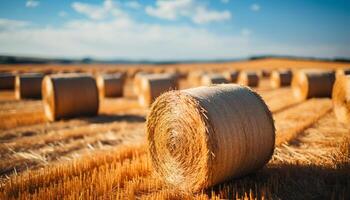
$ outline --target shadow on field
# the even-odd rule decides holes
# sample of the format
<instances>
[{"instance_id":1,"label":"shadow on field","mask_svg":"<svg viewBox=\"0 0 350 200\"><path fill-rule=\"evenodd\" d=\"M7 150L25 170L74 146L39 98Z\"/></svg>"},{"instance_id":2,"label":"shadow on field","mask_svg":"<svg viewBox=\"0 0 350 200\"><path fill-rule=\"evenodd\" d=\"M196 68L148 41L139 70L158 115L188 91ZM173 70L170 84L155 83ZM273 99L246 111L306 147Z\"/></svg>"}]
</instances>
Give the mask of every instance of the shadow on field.
<instances>
[{"instance_id":1,"label":"shadow on field","mask_svg":"<svg viewBox=\"0 0 350 200\"><path fill-rule=\"evenodd\" d=\"M97 116L90 118L84 118L83 120L90 123L104 123L121 122L123 121L132 123L141 122L145 122L145 117L139 115L127 114L120 115L116 114L101 114Z\"/></svg>"},{"instance_id":2,"label":"shadow on field","mask_svg":"<svg viewBox=\"0 0 350 200\"><path fill-rule=\"evenodd\" d=\"M313 165L304 166L296 164L269 164L267 167L255 173L251 174L239 179L233 179L208 189L206 192L209 197L213 194L221 194L220 198L234 199L235 198L251 198L262 199L263 196L266 199L350 199L350 165L340 165L335 168L330 168Z\"/></svg>"}]
</instances>

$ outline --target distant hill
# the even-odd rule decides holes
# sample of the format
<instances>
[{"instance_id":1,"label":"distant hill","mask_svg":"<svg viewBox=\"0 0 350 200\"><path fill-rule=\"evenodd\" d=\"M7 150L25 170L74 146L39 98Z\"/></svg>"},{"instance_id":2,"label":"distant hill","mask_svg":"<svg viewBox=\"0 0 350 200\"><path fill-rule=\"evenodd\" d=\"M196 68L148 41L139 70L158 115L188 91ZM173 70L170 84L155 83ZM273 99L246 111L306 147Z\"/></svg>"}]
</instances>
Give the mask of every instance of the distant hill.
<instances>
[{"instance_id":1,"label":"distant hill","mask_svg":"<svg viewBox=\"0 0 350 200\"><path fill-rule=\"evenodd\" d=\"M242 59L224 59L202 60L194 60L172 61L173 60L165 61L139 60L125 60L121 59L109 60L97 60L89 58L77 59L58 59L44 58L30 57L14 56L10 56L0 55L0 64L167 64L190 63L211 63L226 62L230 62L246 60L255 60L271 58L283 58L287 59L308 60L314 60L334 62L350 62L350 58L335 58L331 59L321 58L303 57L287 56L265 55L257 56L253 56L248 58Z\"/></svg>"}]
</instances>

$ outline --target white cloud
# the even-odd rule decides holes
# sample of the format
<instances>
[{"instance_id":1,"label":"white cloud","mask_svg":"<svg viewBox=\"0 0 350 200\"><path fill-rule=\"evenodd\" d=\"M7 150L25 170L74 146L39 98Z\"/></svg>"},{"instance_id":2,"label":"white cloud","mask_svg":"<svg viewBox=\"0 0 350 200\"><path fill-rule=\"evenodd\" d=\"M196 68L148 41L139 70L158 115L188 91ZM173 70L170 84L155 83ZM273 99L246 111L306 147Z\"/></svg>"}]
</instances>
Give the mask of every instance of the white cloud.
<instances>
[{"instance_id":1,"label":"white cloud","mask_svg":"<svg viewBox=\"0 0 350 200\"><path fill-rule=\"evenodd\" d=\"M124 4L128 7L134 9L139 9L143 6L138 2L136 1L128 1Z\"/></svg>"},{"instance_id":2,"label":"white cloud","mask_svg":"<svg viewBox=\"0 0 350 200\"><path fill-rule=\"evenodd\" d=\"M161 0L157 0L155 7L151 6L146 6L145 10L148 15L156 17L161 19L172 20L176 20L180 17L186 17L190 19L194 23L201 24L219 21L229 20L231 17L231 12L226 10L224 11L209 10L204 4L200 4L199 1L193 0L171 0L167 1Z\"/></svg>"},{"instance_id":3,"label":"white cloud","mask_svg":"<svg viewBox=\"0 0 350 200\"><path fill-rule=\"evenodd\" d=\"M7 30L11 30L25 27L29 25L30 25L30 23L26 21L15 20L0 18L0 31Z\"/></svg>"},{"instance_id":4,"label":"white cloud","mask_svg":"<svg viewBox=\"0 0 350 200\"><path fill-rule=\"evenodd\" d=\"M61 11L57 14L61 17L67 17L68 15L68 13L64 11Z\"/></svg>"},{"instance_id":5,"label":"white cloud","mask_svg":"<svg viewBox=\"0 0 350 200\"><path fill-rule=\"evenodd\" d=\"M25 5L27 6L25 7L34 8L36 7L39 6L40 2L39 1L31 0L27 0Z\"/></svg>"},{"instance_id":6,"label":"white cloud","mask_svg":"<svg viewBox=\"0 0 350 200\"><path fill-rule=\"evenodd\" d=\"M105 0L101 6L99 5L87 4L89 3L73 2L72 4L72 8L77 12L86 16L91 19L96 20L101 20L105 19L109 16L121 16L125 14L117 7L117 5L111 0Z\"/></svg>"},{"instance_id":7,"label":"white cloud","mask_svg":"<svg viewBox=\"0 0 350 200\"><path fill-rule=\"evenodd\" d=\"M221 2L225 4L229 3L230 0L221 0Z\"/></svg>"},{"instance_id":8,"label":"white cloud","mask_svg":"<svg viewBox=\"0 0 350 200\"><path fill-rule=\"evenodd\" d=\"M256 12L260 10L261 8L261 6L260 5L255 3L256 4L252 4L250 8L251 10Z\"/></svg>"}]
</instances>

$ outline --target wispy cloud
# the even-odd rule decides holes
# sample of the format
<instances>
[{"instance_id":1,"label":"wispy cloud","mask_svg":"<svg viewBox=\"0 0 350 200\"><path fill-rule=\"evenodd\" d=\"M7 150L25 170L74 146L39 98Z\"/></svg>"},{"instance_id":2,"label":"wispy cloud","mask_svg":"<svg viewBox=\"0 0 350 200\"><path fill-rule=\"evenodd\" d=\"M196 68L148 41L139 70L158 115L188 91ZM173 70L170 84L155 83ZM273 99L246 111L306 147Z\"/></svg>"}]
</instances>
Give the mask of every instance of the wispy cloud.
<instances>
[{"instance_id":1,"label":"wispy cloud","mask_svg":"<svg viewBox=\"0 0 350 200\"><path fill-rule=\"evenodd\" d=\"M210 10L206 5L202 4L195 0L171 0L167 1L157 0L155 6L147 6L145 10L148 15L162 19L169 20L176 20L181 17L189 18L193 23L200 24L228 20L232 17L230 11L224 10L225 11Z\"/></svg>"},{"instance_id":2,"label":"wispy cloud","mask_svg":"<svg viewBox=\"0 0 350 200\"><path fill-rule=\"evenodd\" d=\"M25 7L33 8L38 7L40 3L39 1L31 0L27 0L25 5L27 6Z\"/></svg>"},{"instance_id":3,"label":"wispy cloud","mask_svg":"<svg viewBox=\"0 0 350 200\"><path fill-rule=\"evenodd\" d=\"M61 11L57 14L61 17L67 17L68 15L68 13L64 11Z\"/></svg>"},{"instance_id":4,"label":"wispy cloud","mask_svg":"<svg viewBox=\"0 0 350 200\"><path fill-rule=\"evenodd\" d=\"M125 2L126 7L128 7L134 9L138 9L142 8L142 6L139 2L135 1L129 1Z\"/></svg>"},{"instance_id":5,"label":"wispy cloud","mask_svg":"<svg viewBox=\"0 0 350 200\"><path fill-rule=\"evenodd\" d=\"M260 5L255 3L256 4L252 4L250 8L251 10L256 12L260 10L261 10L261 6Z\"/></svg>"},{"instance_id":6,"label":"wispy cloud","mask_svg":"<svg viewBox=\"0 0 350 200\"><path fill-rule=\"evenodd\" d=\"M74 2L72 3L72 7L75 11L88 17L91 19L96 20L102 20L106 18L111 15L114 16L119 16L123 15L123 12L118 7L112 0L105 0L102 5L97 5L86 3L78 2Z\"/></svg>"},{"instance_id":7,"label":"wispy cloud","mask_svg":"<svg viewBox=\"0 0 350 200\"><path fill-rule=\"evenodd\" d=\"M29 25L30 25L30 23L26 21L15 20L0 18L0 31L9 30L17 29L25 27Z\"/></svg>"},{"instance_id":8,"label":"wispy cloud","mask_svg":"<svg viewBox=\"0 0 350 200\"><path fill-rule=\"evenodd\" d=\"M228 3L229 3L230 0L221 0L221 2L225 4Z\"/></svg>"},{"instance_id":9,"label":"wispy cloud","mask_svg":"<svg viewBox=\"0 0 350 200\"><path fill-rule=\"evenodd\" d=\"M252 32L250 29L244 28L241 30L241 35L244 36L249 36L253 33Z\"/></svg>"}]
</instances>

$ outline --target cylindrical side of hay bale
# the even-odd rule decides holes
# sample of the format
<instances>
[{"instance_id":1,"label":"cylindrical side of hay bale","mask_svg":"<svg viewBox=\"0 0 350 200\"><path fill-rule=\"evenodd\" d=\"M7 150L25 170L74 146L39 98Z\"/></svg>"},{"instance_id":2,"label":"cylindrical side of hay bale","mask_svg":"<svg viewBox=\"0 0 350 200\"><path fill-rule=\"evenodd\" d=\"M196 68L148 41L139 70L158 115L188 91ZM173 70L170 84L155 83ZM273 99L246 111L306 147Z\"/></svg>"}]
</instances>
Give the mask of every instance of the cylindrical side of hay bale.
<instances>
[{"instance_id":1,"label":"cylindrical side of hay bale","mask_svg":"<svg viewBox=\"0 0 350 200\"><path fill-rule=\"evenodd\" d=\"M223 75L219 74L204 74L201 79L201 85L208 86L213 84L217 84L228 83L228 81Z\"/></svg>"},{"instance_id":2,"label":"cylindrical side of hay bale","mask_svg":"<svg viewBox=\"0 0 350 200\"><path fill-rule=\"evenodd\" d=\"M45 76L42 87L44 109L46 117L48 121L54 121L60 119L66 118L70 118L82 116L92 116L97 115L99 106L99 102L98 91L95 79L91 76L83 74L78 75L76 74L62 74L60 75Z\"/></svg>"},{"instance_id":3,"label":"cylindrical side of hay bale","mask_svg":"<svg viewBox=\"0 0 350 200\"><path fill-rule=\"evenodd\" d=\"M138 95L139 103L139 104L144 107L148 107L152 104L155 99L163 93L168 91L178 89L178 85L176 77L172 76L168 74L148 74L150 75L145 75L141 76L140 83L140 87L139 85L140 91Z\"/></svg>"},{"instance_id":4,"label":"cylindrical side of hay bale","mask_svg":"<svg viewBox=\"0 0 350 200\"><path fill-rule=\"evenodd\" d=\"M236 83L238 79L239 72L237 71L229 71L231 72L226 72L223 74L226 79L230 82L232 83Z\"/></svg>"},{"instance_id":5,"label":"cylindrical side of hay bale","mask_svg":"<svg viewBox=\"0 0 350 200\"><path fill-rule=\"evenodd\" d=\"M335 80L335 73L332 71L298 71L297 73L293 75L292 84L293 93L296 98L300 100L304 100L309 98L322 97L331 97L333 85Z\"/></svg>"},{"instance_id":6,"label":"cylindrical side of hay bale","mask_svg":"<svg viewBox=\"0 0 350 200\"><path fill-rule=\"evenodd\" d=\"M292 79L292 72L290 70L286 70L284 71L273 71L271 74L270 79L270 83L272 88L276 88L290 86Z\"/></svg>"},{"instance_id":7,"label":"cylindrical side of hay bale","mask_svg":"<svg viewBox=\"0 0 350 200\"><path fill-rule=\"evenodd\" d=\"M15 87L15 75L11 73L0 73L0 89L5 90L13 90Z\"/></svg>"},{"instance_id":8,"label":"cylindrical side of hay bale","mask_svg":"<svg viewBox=\"0 0 350 200\"><path fill-rule=\"evenodd\" d=\"M240 72L238 79L238 82L239 84L251 87L257 87L259 83L259 77L257 73L252 71L248 72Z\"/></svg>"},{"instance_id":9,"label":"cylindrical side of hay bale","mask_svg":"<svg viewBox=\"0 0 350 200\"><path fill-rule=\"evenodd\" d=\"M96 77L96 81L99 91L99 95L101 99L105 97L121 97L123 96L124 80L123 74L119 73L115 74L107 74L99 75Z\"/></svg>"},{"instance_id":10,"label":"cylindrical side of hay bale","mask_svg":"<svg viewBox=\"0 0 350 200\"><path fill-rule=\"evenodd\" d=\"M33 73L28 73L26 74L21 74L16 76L15 83L15 98L18 99L40 99L42 95L41 90L41 86L43 78L43 74Z\"/></svg>"},{"instance_id":11,"label":"cylindrical side of hay bale","mask_svg":"<svg viewBox=\"0 0 350 200\"><path fill-rule=\"evenodd\" d=\"M334 85L332 94L333 106L334 112L338 120L342 123L346 124L350 124L350 75L346 75L346 76L338 76Z\"/></svg>"},{"instance_id":12,"label":"cylindrical side of hay bale","mask_svg":"<svg viewBox=\"0 0 350 200\"><path fill-rule=\"evenodd\" d=\"M240 177L263 167L270 159L274 151L275 137L275 129L271 113L261 97L247 87L235 84L222 84L213 86L193 88L185 90L168 92L160 96L153 104L147 119L147 139L153 167L159 176L167 183L186 191L197 191L235 177Z\"/></svg>"}]
</instances>

